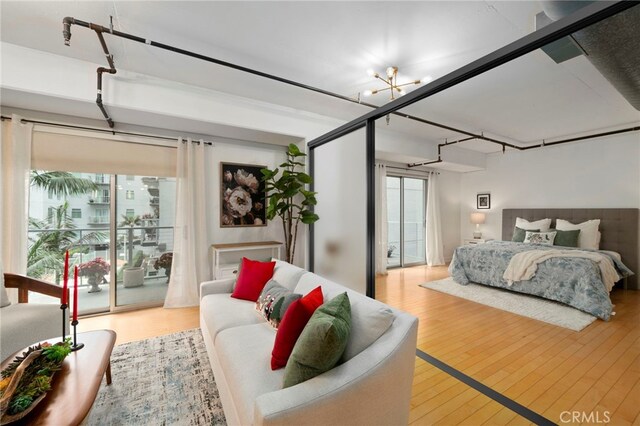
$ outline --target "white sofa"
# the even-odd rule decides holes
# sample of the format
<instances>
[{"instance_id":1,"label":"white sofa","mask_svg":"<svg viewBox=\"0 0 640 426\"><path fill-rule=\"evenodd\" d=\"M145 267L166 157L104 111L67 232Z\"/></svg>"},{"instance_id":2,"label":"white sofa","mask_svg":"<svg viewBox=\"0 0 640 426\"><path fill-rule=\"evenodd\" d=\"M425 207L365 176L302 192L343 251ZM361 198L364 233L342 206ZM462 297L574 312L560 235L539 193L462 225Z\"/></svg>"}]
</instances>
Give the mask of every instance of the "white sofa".
<instances>
[{"instance_id":1,"label":"white sofa","mask_svg":"<svg viewBox=\"0 0 640 426\"><path fill-rule=\"evenodd\" d=\"M281 261L277 261L273 279L293 291L304 295L321 284L325 301L346 290L352 305L352 328L366 327L368 319L361 308L390 309L394 317L391 326L376 340L360 353L329 371L308 381L283 389L284 369L271 371L270 361L276 333L254 310L254 303L229 297L236 279L212 281L201 283L200 325L228 424L233 425L275 425L284 424L307 425L398 425L407 424L415 361L418 321L416 317L390 307L321 277ZM356 304L363 304L360 309L353 309ZM350 339L357 338L352 331Z\"/></svg>"}]
</instances>

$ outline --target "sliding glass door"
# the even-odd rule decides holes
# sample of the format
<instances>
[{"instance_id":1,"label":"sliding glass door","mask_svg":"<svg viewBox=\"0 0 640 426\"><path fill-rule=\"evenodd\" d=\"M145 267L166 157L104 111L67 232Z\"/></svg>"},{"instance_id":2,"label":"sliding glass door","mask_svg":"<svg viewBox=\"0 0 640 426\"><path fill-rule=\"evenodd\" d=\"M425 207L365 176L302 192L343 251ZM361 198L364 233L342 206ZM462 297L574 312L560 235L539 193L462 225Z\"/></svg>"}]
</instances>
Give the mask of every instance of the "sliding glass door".
<instances>
[{"instance_id":1,"label":"sliding glass door","mask_svg":"<svg viewBox=\"0 0 640 426\"><path fill-rule=\"evenodd\" d=\"M387 176L387 199L388 237L387 264L389 268L415 265L425 263L425 230L426 194L426 181L422 179L400 176Z\"/></svg>"},{"instance_id":2,"label":"sliding glass door","mask_svg":"<svg viewBox=\"0 0 640 426\"><path fill-rule=\"evenodd\" d=\"M78 310L80 314L89 314L116 310L123 307L140 307L160 304L164 299L171 268L175 203L175 179L150 176L133 176L34 170L31 174L27 268L27 275L58 284L62 283L64 255L68 249L70 256L69 286L73 284L73 268L78 265L79 297ZM30 296L34 302L59 304L58 300L33 292Z\"/></svg>"}]
</instances>

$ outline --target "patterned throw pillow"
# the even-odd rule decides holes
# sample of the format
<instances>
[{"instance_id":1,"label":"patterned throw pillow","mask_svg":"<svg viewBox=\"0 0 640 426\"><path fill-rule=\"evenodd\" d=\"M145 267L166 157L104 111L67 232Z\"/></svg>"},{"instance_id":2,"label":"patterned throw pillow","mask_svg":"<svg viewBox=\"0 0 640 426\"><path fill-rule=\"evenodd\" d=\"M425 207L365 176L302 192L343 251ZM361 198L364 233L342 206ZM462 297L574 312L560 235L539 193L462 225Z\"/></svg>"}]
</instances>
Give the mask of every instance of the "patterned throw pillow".
<instances>
[{"instance_id":1,"label":"patterned throw pillow","mask_svg":"<svg viewBox=\"0 0 640 426\"><path fill-rule=\"evenodd\" d=\"M256 309L262 316L270 324L277 329L286 311L294 301L300 299L302 295L294 293L281 285L274 280L269 280L257 300L255 306Z\"/></svg>"},{"instance_id":2,"label":"patterned throw pillow","mask_svg":"<svg viewBox=\"0 0 640 426\"><path fill-rule=\"evenodd\" d=\"M553 245L557 232L537 232L527 231L525 236L524 243L530 243L548 245Z\"/></svg>"}]
</instances>

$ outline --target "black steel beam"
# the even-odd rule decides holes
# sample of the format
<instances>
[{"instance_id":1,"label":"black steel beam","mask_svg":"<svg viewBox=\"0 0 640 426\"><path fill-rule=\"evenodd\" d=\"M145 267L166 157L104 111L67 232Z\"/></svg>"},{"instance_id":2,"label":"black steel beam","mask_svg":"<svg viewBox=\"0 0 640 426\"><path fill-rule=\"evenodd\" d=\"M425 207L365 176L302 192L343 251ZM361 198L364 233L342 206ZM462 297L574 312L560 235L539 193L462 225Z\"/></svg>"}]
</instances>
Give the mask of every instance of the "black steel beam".
<instances>
[{"instance_id":1,"label":"black steel beam","mask_svg":"<svg viewBox=\"0 0 640 426\"><path fill-rule=\"evenodd\" d=\"M366 126L366 146L365 150L366 162L366 260L366 295L375 299L375 243L376 239L375 230L375 192L376 188L375 175L375 120L368 120Z\"/></svg>"}]
</instances>

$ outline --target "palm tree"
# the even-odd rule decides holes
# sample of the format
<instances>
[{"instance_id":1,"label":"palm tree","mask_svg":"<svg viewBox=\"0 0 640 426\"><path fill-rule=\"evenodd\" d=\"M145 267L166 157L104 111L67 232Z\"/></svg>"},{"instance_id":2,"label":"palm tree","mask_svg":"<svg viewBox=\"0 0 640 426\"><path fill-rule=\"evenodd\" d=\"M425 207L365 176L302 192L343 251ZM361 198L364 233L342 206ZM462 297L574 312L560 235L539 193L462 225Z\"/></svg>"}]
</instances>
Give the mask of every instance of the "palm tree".
<instances>
[{"instance_id":1,"label":"palm tree","mask_svg":"<svg viewBox=\"0 0 640 426\"><path fill-rule=\"evenodd\" d=\"M141 217L138 215L134 216L130 215L126 215L125 214L121 215L123 219L120 223L119 227L130 226L128 227L138 226L142 224Z\"/></svg>"},{"instance_id":2,"label":"palm tree","mask_svg":"<svg viewBox=\"0 0 640 426\"><path fill-rule=\"evenodd\" d=\"M73 231L76 227L69 213L67 201L53 210L52 217L47 220L41 220L29 218L30 229L42 230L29 239L29 247L27 257L27 275L37 278L41 278L54 270L56 284L60 283L62 270L64 265L64 255L67 250L77 252L82 250L87 244L94 244L106 240L106 234L99 232L92 232L79 239L77 232ZM81 195L98 189L97 185L89 179L76 177L72 173L59 171L44 171L32 170L30 175L31 179L31 185L47 191L50 195L63 196Z\"/></svg>"},{"instance_id":3,"label":"palm tree","mask_svg":"<svg viewBox=\"0 0 640 426\"><path fill-rule=\"evenodd\" d=\"M103 232L90 232L79 238L72 218L68 213L68 203L66 202L54 209L52 217L48 220L41 220L30 218L30 229L39 230L36 237L29 239L30 243L27 258L27 275L36 278L41 278L52 270L55 274L55 283L59 285L64 265L64 254L68 250L72 253L81 253L86 250L87 246L98 244L106 240L107 234Z\"/></svg>"},{"instance_id":4,"label":"palm tree","mask_svg":"<svg viewBox=\"0 0 640 426\"><path fill-rule=\"evenodd\" d=\"M45 171L31 170L31 185L45 190L51 195L62 196L79 195L94 191L98 189L97 184L88 179L76 177L72 173L60 171Z\"/></svg>"}]
</instances>

